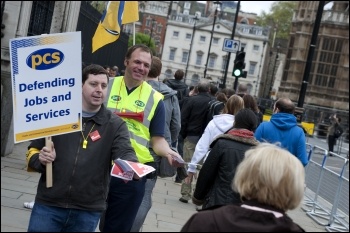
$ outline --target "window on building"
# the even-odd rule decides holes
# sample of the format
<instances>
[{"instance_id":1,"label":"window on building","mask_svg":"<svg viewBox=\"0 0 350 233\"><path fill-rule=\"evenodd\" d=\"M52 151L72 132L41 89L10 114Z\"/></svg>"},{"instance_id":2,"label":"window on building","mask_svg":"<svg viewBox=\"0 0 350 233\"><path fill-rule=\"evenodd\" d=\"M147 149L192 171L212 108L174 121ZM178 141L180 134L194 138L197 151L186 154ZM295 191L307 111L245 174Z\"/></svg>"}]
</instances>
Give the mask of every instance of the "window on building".
<instances>
[{"instance_id":1,"label":"window on building","mask_svg":"<svg viewBox=\"0 0 350 233\"><path fill-rule=\"evenodd\" d=\"M243 24L249 24L249 22L247 18L242 18L240 23Z\"/></svg>"},{"instance_id":2,"label":"window on building","mask_svg":"<svg viewBox=\"0 0 350 233\"><path fill-rule=\"evenodd\" d=\"M330 42L329 51L334 51L336 40L335 39L331 39Z\"/></svg>"},{"instance_id":3,"label":"window on building","mask_svg":"<svg viewBox=\"0 0 350 233\"><path fill-rule=\"evenodd\" d=\"M206 38L205 36L200 36L200 42L205 42Z\"/></svg>"},{"instance_id":4,"label":"window on building","mask_svg":"<svg viewBox=\"0 0 350 233\"><path fill-rule=\"evenodd\" d=\"M327 76L317 75L316 74L315 85L320 86L327 86Z\"/></svg>"},{"instance_id":5,"label":"window on building","mask_svg":"<svg viewBox=\"0 0 350 233\"><path fill-rule=\"evenodd\" d=\"M174 61L175 60L175 56L176 48L172 48L170 49L169 60Z\"/></svg>"},{"instance_id":6,"label":"window on building","mask_svg":"<svg viewBox=\"0 0 350 233\"><path fill-rule=\"evenodd\" d=\"M190 9L191 3L189 2L185 2L184 7L186 9Z\"/></svg>"},{"instance_id":7,"label":"window on building","mask_svg":"<svg viewBox=\"0 0 350 233\"><path fill-rule=\"evenodd\" d=\"M157 26L157 33L161 33L162 29L163 26L161 24Z\"/></svg>"},{"instance_id":8,"label":"window on building","mask_svg":"<svg viewBox=\"0 0 350 233\"><path fill-rule=\"evenodd\" d=\"M330 75L335 76L337 76L337 68L339 67L335 66L332 66Z\"/></svg>"},{"instance_id":9,"label":"window on building","mask_svg":"<svg viewBox=\"0 0 350 233\"><path fill-rule=\"evenodd\" d=\"M335 84L336 77L335 79L335 77L331 77L329 78L328 87L330 88L334 88Z\"/></svg>"},{"instance_id":10,"label":"window on building","mask_svg":"<svg viewBox=\"0 0 350 233\"><path fill-rule=\"evenodd\" d=\"M178 21L182 22L182 17L180 16L176 16L176 21Z\"/></svg>"},{"instance_id":11,"label":"window on building","mask_svg":"<svg viewBox=\"0 0 350 233\"><path fill-rule=\"evenodd\" d=\"M334 53L328 52L327 55L327 63L331 63L332 62L333 54Z\"/></svg>"},{"instance_id":12,"label":"window on building","mask_svg":"<svg viewBox=\"0 0 350 233\"><path fill-rule=\"evenodd\" d=\"M257 64L257 62L250 62L248 73L248 74L253 75L254 75Z\"/></svg>"},{"instance_id":13,"label":"window on building","mask_svg":"<svg viewBox=\"0 0 350 233\"><path fill-rule=\"evenodd\" d=\"M325 52L321 52L320 55L319 61L322 62L326 62L327 57L327 53Z\"/></svg>"},{"instance_id":14,"label":"window on building","mask_svg":"<svg viewBox=\"0 0 350 233\"><path fill-rule=\"evenodd\" d=\"M209 56L208 67L210 68L214 68L215 66L216 61L217 59L217 55L213 54Z\"/></svg>"},{"instance_id":15,"label":"window on building","mask_svg":"<svg viewBox=\"0 0 350 233\"><path fill-rule=\"evenodd\" d=\"M151 26L151 20L152 22L151 18L147 18L149 19L146 19L146 26L149 27Z\"/></svg>"},{"instance_id":16,"label":"window on building","mask_svg":"<svg viewBox=\"0 0 350 233\"><path fill-rule=\"evenodd\" d=\"M340 54L334 54L333 59L333 64L339 64L340 58Z\"/></svg>"},{"instance_id":17,"label":"window on building","mask_svg":"<svg viewBox=\"0 0 350 233\"><path fill-rule=\"evenodd\" d=\"M223 56L222 59L222 63L221 68L222 70L226 70L227 56Z\"/></svg>"},{"instance_id":18,"label":"window on building","mask_svg":"<svg viewBox=\"0 0 350 233\"><path fill-rule=\"evenodd\" d=\"M323 74L324 68L324 64L320 63L318 65L317 73L319 74Z\"/></svg>"},{"instance_id":19,"label":"window on building","mask_svg":"<svg viewBox=\"0 0 350 233\"><path fill-rule=\"evenodd\" d=\"M172 71L169 69L168 68L165 72L165 75L167 79L171 79L173 75L172 76Z\"/></svg>"},{"instance_id":20,"label":"window on building","mask_svg":"<svg viewBox=\"0 0 350 233\"><path fill-rule=\"evenodd\" d=\"M179 31L174 31L173 33L173 37L178 38L179 36Z\"/></svg>"},{"instance_id":21,"label":"window on building","mask_svg":"<svg viewBox=\"0 0 350 233\"><path fill-rule=\"evenodd\" d=\"M249 28L247 27L245 27L242 29L243 33L249 33Z\"/></svg>"},{"instance_id":22,"label":"window on building","mask_svg":"<svg viewBox=\"0 0 350 233\"><path fill-rule=\"evenodd\" d=\"M252 84L248 83L247 86L247 92L250 96L251 94L251 92L253 88Z\"/></svg>"},{"instance_id":23,"label":"window on building","mask_svg":"<svg viewBox=\"0 0 350 233\"><path fill-rule=\"evenodd\" d=\"M343 41L339 40L338 39L335 51L337 52L341 52L343 47Z\"/></svg>"},{"instance_id":24,"label":"window on building","mask_svg":"<svg viewBox=\"0 0 350 233\"><path fill-rule=\"evenodd\" d=\"M192 35L193 34L187 33L186 34L186 39L191 39Z\"/></svg>"},{"instance_id":25,"label":"window on building","mask_svg":"<svg viewBox=\"0 0 350 233\"><path fill-rule=\"evenodd\" d=\"M326 38L324 38L323 41L322 50L329 50L329 46L330 40Z\"/></svg>"},{"instance_id":26,"label":"window on building","mask_svg":"<svg viewBox=\"0 0 350 233\"><path fill-rule=\"evenodd\" d=\"M196 61L196 65L201 65L202 64L203 54L204 53L197 53Z\"/></svg>"},{"instance_id":27,"label":"window on building","mask_svg":"<svg viewBox=\"0 0 350 233\"><path fill-rule=\"evenodd\" d=\"M191 84L193 86L197 86L199 82L199 76L196 74L195 73L192 77Z\"/></svg>"},{"instance_id":28,"label":"window on building","mask_svg":"<svg viewBox=\"0 0 350 233\"><path fill-rule=\"evenodd\" d=\"M253 51L257 51L258 53L259 49L259 45L254 45L253 47Z\"/></svg>"},{"instance_id":29,"label":"window on building","mask_svg":"<svg viewBox=\"0 0 350 233\"><path fill-rule=\"evenodd\" d=\"M187 63L189 52L187 51L183 51L182 56L182 63Z\"/></svg>"},{"instance_id":30,"label":"window on building","mask_svg":"<svg viewBox=\"0 0 350 233\"><path fill-rule=\"evenodd\" d=\"M244 49L244 51L246 47L246 43L241 43L241 49Z\"/></svg>"},{"instance_id":31,"label":"window on building","mask_svg":"<svg viewBox=\"0 0 350 233\"><path fill-rule=\"evenodd\" d=\"M217 45L218 43L219 45L219 38L213 38L213 44Z\"/></svg>"},{"instance_id":32,"label":"window on building","mask_svg":"<svg viewBox=\"0 0 350 233\"><path fill-rule=\"evenodd\" d=\"M325 65L324 74L327 75L330 73L330 65Z\"/></svg>"}]
</instances>

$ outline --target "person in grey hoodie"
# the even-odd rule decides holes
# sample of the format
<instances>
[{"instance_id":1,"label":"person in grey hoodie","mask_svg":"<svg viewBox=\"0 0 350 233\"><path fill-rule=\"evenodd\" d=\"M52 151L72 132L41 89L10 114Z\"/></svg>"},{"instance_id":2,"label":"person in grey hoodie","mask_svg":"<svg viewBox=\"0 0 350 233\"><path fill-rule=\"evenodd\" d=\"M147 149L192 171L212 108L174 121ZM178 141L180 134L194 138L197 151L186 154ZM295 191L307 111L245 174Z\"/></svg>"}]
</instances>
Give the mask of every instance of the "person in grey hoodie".
<instances>
[{"instance_id":1,"label":"person in grey hoodie","mask_svg":"<svg viewBox=\"0 0 350 233\"><path fill-rule=\"evenodd\" d=\"M172 144L176 144L181 127L181 121L180 108L178 102L177 96L177 92L172 89L162 82L159 81L158 78L161 72L162 66L161 60L157 57L153 56L151 68L145 81L153 87L153 89L161 93L164 97L163 101L165 106L165 123L166 123L164 136L170 147L172 147ZM139 232L152 205L151 195L157 179L157 175L152 179L147 179L145 189L145 193L132 227L130 232ZM154 151L150 147L150 151L154 158L154 160L157 164L158 168L162 157L156 155Z\"/></svg>"},{"instance_id":2,"label":"person in grey hoodie","mask_svg":"<svg viewBox=\"0 0 350 233\"><path fill-rule=\"evenodd\" d=\"M190 95L190 90L189 88L183 80L185 74L183 70L181 69L177 69L174 75L174 79L168 79L163 82L172 89L176 91L177 91L177 96L180 108L180 111L183 105L186 100ZM179 154L183 157L183 153L184 139L180 134L178 138L177 149ZM175 180L175 184L177 184L181 185L182 181L178 175L176 175Z\"/></svg>"}]
</instances>

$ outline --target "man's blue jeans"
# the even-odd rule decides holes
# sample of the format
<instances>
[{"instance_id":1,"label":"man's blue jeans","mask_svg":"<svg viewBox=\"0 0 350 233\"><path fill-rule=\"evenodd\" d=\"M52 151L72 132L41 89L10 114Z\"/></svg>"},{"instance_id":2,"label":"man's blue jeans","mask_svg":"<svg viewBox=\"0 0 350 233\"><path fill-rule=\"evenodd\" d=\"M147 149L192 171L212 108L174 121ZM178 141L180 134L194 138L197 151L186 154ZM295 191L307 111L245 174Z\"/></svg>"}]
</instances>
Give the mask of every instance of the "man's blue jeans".
<instances>
[{"instance_id":1,"label":"man's blue jeans","mask_svg":"<svg viewBox=\"0 0 350 233\"><path fill-rule=\"evenodd\" d=\"M156 183L157 177L153 178L155 179L147 179L145 187L145 193L141 204L139 208L135 219L131 229L131 232L139 232L146 218L148 213L152 206L152 192L154 188Z\"/></svg>"},{"instance_id":2,"label":"man's blue jeans","mask_svg":"<svg viewBox=\"0 0 350 233\"><path fill-rule=\"evenodd\" d=\"M28 232L95 232L99 220L101 215L102 211L88 211L84 210L63 208L44 205L35 202L34 206L31 213L28 229Z\"/></svg>"},{"instance_id":3,"label":"man's blue jeans","mask_svg":"<svg viewBox=\"0 0 350 233\"><path fill-rule=\"evenodd\" d=\"M131 228L141 203L145 192L146 177L141 178L141 180L137 181L128 181L126 184L124 180L112 176L110 182L110 187L107 202L107 208L102 226L103 232L129 232Z\"/></svg>"}]
</instances>

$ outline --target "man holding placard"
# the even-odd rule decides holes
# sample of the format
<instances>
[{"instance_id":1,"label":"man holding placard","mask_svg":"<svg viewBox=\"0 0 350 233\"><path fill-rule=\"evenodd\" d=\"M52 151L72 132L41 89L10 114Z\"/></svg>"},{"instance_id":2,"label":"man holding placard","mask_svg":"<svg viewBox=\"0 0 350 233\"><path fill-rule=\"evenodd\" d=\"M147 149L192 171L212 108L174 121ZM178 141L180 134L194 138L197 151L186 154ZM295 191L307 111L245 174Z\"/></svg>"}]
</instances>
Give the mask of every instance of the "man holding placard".
<instances>
[{"instance_id":1,"label":"man holding placard","mask_svg":"<svg viewBox=\"0 0 350 233\"><path fill-rule=\"evenodd\" d=\"M84 68L82 78L82 108L83 124L82 131L53 136L51 146L45 146L45 139L37 139L32 141L28 148L27 157L28 171L36 171L42 173L38 186L34 205L31 215L28 230L30 232L57 232L61 231L70 232L94 232L102 212L106 207L106 200L112 162L118 158L138 162L134 149L131 146L128 129L124 121L119 117L112 113L102 104L107 93L109 78L106 70L101 66L93 64ZM46 187L46 176L45 171L47 163L53 163L53 185L50 189ZM137 180L139 177L134 175Z\"/></svg>"}]
</instances>

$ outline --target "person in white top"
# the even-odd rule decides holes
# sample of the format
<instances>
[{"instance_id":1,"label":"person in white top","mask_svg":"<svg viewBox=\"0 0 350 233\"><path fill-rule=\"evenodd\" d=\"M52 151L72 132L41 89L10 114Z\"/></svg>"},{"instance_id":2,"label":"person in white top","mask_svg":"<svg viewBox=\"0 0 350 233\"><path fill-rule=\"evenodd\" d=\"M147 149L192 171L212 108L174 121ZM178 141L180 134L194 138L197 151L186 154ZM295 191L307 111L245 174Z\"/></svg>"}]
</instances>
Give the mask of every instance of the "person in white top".
<instances>
[{"instance_id":1,"label":"person in white top","mask_svg":"<svg viewBox=\"0 0 350 233\"><path fill-rule=\"evenodd\" d=\"M211 143L218 135L223 134L233 127L234 119L234 115L240 110L244 108L244 101L240 96L236 95L232 95L228 100L224 108L222 113L214 116L212 120L209 122L195 148L195 151L192 158L190 163L188 165L188 176L185 180L185 183L189 184L192 182L193 178L196 174L196 167L206 155L209 149Z\"/></svg>"}]
</instances>

